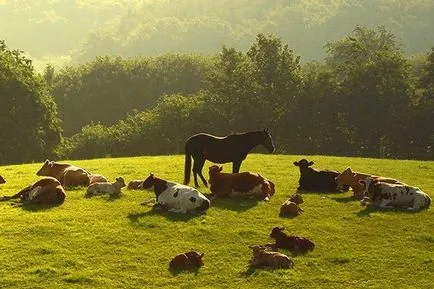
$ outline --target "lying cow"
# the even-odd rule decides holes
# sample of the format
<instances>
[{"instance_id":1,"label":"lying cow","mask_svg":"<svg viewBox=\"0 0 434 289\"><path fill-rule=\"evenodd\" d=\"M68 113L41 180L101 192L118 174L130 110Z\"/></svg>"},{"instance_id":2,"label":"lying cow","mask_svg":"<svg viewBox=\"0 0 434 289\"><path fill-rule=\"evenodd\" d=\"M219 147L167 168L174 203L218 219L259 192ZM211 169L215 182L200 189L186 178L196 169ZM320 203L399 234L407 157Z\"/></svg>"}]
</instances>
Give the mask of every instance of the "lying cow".
<instances>
[{"instance_id":1,"label":"lying cow","mask_svg":"<svg viewBox=\"0 0 434 289\"><path fill-rule=\"evenodd\" d=\"M292 217L297 216L303 213L303 209L299 207L300 204L304 202L303 198L300 194L296 194L292 196L281 205L280 210L279 216L284 217Z\"/></svg>"},{"instance_id":2,"label":"lying cow","mask_svg":"<svg viewBox=\"0 0 434 289\"><path fill-rule=\"evenodd\" d=\"M118 177L115 182L111 183L107 182L99 182L91 184L88 186L85 197L89 197L99 195L107 194L111 196L112 197L116 197L120 195L121 193L121 188L125 187L125 183L123 178L122 177Z\"/></svg>"},{"instance_id":3,"label":"lying cow","mask_svg":"<svg viewBox=\"0 0 434 289\"><path fill-rule=\"evenodd\" d=\"M340 188L339 189L336 181L336 177L339 176L339 172L330 170L318 170L310 167L315 163L313 161L309 161L305 159L300 159L302 160L293 162L294 165L299 167L300 172L299 185L298 189L300 190L318 192L337 192L346 191L349 189L348 186Z\"/></svg>"},{"instance_id":4,"label":"lying cow","mask_svg":"<svg viewBox=\"0 0 434 289\"><path fill-rule=\"evenodd\" d=\"M256 245L257 246L248 246L252 249L253 257L251 261L251 266L255 268L269 268L273 269L286 268L292 268L294 264L292 259L286 255L275 251L271 251L267 250L264 246L260 246Z\"/></svg>"},{"instance_id":5,"label":"lying cow","mask_svg":"<svg viewBox=\"0 0 434 289\"><path fill-rule=\"evenodd\" d=\"M133 180L129 182L127 188L129 190L138 190L143 189L143 180Z\"/></svg>"},{"instance_id":6,"label":"lying cow","mask_svg":"<svg viewBox=\"0 0 434 289\"><path fill-rule=\"evenodd\" d=\"M90 183L90 173L84 169L70 164L65 164L57 163L53 161L46 160L43 165L36 174L39 176L48 176L56 178L64 187L71 186L88 186Z\"/></svg>"},{"instance_id":7,"label":"lying cow","mask_svg":"<svg viewBox=\"0 0 434 289\"><path fill-rule=\"evenodd\" d=\"M359 182L360 180L368 178L368 177L383 182L388 183L406 185L395 179L382 177L358 172L354 172L350 169L352 168L348 168L341 173L341 174L336 177L336 179L338 186L344 186L346 185L351 187L353 192L353 197L360 200L364 197L365 185Z\"/></svg>"},{"instance_id":8,"label":"lying cow","mask_svg":"<svg viewBox=\"0 0 434 289\"><path fill-rule=\"evenodd\" d=\"M0 176L0 184L2 184L6 183L6 182L2 176Z\"/></svg>"},{"instance_id":9,"label":"lying cow","mask_svg":"<svg viewBox=\"0 0 434 289\"><path fill-rule=\"evenodd\" d=\"M282 248L283 249L287 249L294 252L299 252L304 253L313 250L315 246L315 244L307 238L303 237L288 235L282 231L285 229L282 227L275 227L270 234L271 238L275 239L275 244L272 246L276 249Z\"/></svg>"},{"instance_id":10,"label":"lying cow","mask_svg":"<svg viewBox=\"0 0 434 289\"><path fill-rule=\"evenodd\" d=\"M59 205L63 203L65 199L65 192L62 186L58 180L54 178L50 177L45 177L31 185L26 187L16 194L12 196L5 196L0 200L4 201L7 200L21 198L14 206L20 206L29 204L38 205Z\"/></svg>"},{"instance_id":11,"label":"lying cow","mask_svg":"<svg viewBox=\"0 0 434 289\"><path fill-rule=\"evenodd\" d=\"M209 166L209 177L210 189L212 193L212 197L228 196L229 197L250 197L259 198L267 201L275 192L275 188L274 183L258 174L248 172L236 173L222 173L222 167L215 165Z\"/></svg>"},{"instance_id":12,"label":"lying cow","mask_svg":"<svg viewBox=\"0 0 434 289\"><path fill-rule=\"evenodd\" d=\"M176 255L170 262L169 264L170 270L175 271L194 269L196 269L202 266L203 266L203 261L202 259L204 255L204 253L200 253L196 251L191 251Z\"/></svg>"},{"instance_id":13,"label":"lying cow","mask_svg":"<svg viewBox=\"0 0 434 289\"><path fill-rule=\"evenodd\" d=\"M150 190L154 192L156 197L156 207L177 213L188 213L197 214L205 212L210 207L210 201L202 194L194 188L174 182L170 182L156 177L151 173L147 179L143 181L142 188L146 190ZM145 202L141 204L147 203Z\"/></svg>"},{"instance_id":14,"label":"lying cow","mask_svg":"<svg viewBox=\"0 0 434 289\"><path fill-rule=\"evenodd\" d=\"M416 211L422 208L428 208L432 201L429 195L425 193L418 188L408 186L400 184L392 184L379 181L372 178L367 178L359 181L365 188L364 192L365 196L360 203L364 205L368 201L379 208L384 209L392 209L396 208L405 209L412 211Z\"/></svg>"}]
</instances>

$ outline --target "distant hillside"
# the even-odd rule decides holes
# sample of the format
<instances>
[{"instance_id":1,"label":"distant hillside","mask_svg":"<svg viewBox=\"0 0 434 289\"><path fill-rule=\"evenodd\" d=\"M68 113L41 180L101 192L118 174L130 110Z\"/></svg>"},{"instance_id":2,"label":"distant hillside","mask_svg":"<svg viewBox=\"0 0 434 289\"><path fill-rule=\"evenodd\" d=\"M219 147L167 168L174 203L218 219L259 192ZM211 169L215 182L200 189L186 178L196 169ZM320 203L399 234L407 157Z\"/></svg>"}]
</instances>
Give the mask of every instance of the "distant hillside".
<instances>
[{"instance_id":1,"label":"distant hillside","mask_svg":"<svg viewBox=\"0 0 434 289\"><path fill-rule=\"evenodd\" d=\"M321 60L324 55L323 44L347 36L357 24L371 26L384 25L401 40L404 50L410 54L429 50L434 44L434 0L401 1L397 0L368 0L364 1L344 0L325 1L317 0L275 1L263 0L222 0L218 1L204 0L154 0L118 1L112 0L42 1L14 1L0 0L0 39L5 39L9 47L20 49L29 53L34 60L54 62L82 62L104 54L128 56L145 55L154 55L169 51L186 52L214 53L221 50L222 45L233 46L239 49L245 49L250 45L258 33L271 33L277 35L305 60Z\"/></svg>"}]
</instances>

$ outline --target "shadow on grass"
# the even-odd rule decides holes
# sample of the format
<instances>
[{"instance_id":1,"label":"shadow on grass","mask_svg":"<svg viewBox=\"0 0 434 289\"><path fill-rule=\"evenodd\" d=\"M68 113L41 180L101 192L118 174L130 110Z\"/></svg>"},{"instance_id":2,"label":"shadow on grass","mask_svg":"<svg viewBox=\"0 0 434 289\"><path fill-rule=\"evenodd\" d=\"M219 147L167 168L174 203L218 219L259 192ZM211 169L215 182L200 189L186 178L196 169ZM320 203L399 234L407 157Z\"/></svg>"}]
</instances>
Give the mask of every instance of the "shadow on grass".
<instances>
[{"instance_id":1,"label":"shadow on grass","mask_svg":"<svg viewBox=\"0 0 434 289\"><path fill-rule=\"evenodd\" d=\"M358 200L351 196L347 196L349 197L336 197L330 198L333 200L337 202L343 203L347 203L355 201L359 201Z\"/></svg>"},{"instance_id":2,"label":"shadow on grass","mask_svg":"<svg viewBox=\"0 0 434 289\"><path fill-rule=\"evenodd\" d=\"M404 208L386 209L381 209L375 206L375 205L370 204L365 207L365 208L355 214L359 217L369 217L371 213L375 212L379 212L397 214L415 214L425 210L427 208L419 210L415 211L408 210Z\"/></svg>"},{"instance_id":3,"label":"shadow on grass","mask_svg":"<svg viewBox=\"0 0 434 289\"><path fill-rule=\"evenodd\" d=\"M198 275L200 268L201 267L194 267L196 268L180 269L175 269L169 268L170 273L174 276L176 276L182 273L194 273L195 276Z\"/></svg>"},{"instance_id":4,"label":"shadow on grass","mask_svg":"<svg viewBox=\"0 0 434 289\"><path fill-rule=\"evenodd\" d=\"M146 212L136 213L129 213L127 217L130 221L131 222L136 224L139 223L140 219L145 218L151 216L162 216L170 220L175 221L184 221L184 222L196 217L200 216L201 214L196 215L192 214L173 213L173 212L152 209Z\"/></svg>"},{"instance_id":5,"label":"shadow on grass","mask_svg":"<svg viewBox=\"0 0 434 289\"><path fill-rule=\"evenodd\" d=\"M211 207L214 207L222 209L227 209L233 211L242 212L250 209L256 206L258 203L262 201L262 200L255 199L235 198L225 198L221 197L223 198L215 198L211 200Z\"/></svg>"}]
</instances>

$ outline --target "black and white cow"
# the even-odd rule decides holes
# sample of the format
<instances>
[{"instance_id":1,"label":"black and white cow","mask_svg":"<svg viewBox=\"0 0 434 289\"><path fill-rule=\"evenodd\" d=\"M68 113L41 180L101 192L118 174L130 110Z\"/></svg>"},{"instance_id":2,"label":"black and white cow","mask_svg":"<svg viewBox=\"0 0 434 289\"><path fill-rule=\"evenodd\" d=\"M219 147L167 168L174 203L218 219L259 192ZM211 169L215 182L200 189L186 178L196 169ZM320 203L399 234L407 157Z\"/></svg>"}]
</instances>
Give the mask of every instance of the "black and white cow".
<instances>
[{"instance_id":1,"label":"black and white cow","mask_svg":"<svg viewBox=\"0 0 434 289\"><path fill-rule=\"evenodd\" d=\"M202 194L194 188L174 182L170 182L156 177L151 173L140 187L146 190L150 190L154 192L156 196L156 206L169 211L177 213L186 213L199 214L204 212L210 207L210 201Z\"/></svg>"},{"instance_id":2,"label":"black and white cow","mask_svg":"<svg viewBox=\"0 0 434 289\"><path fill-rule=\"evenodd\" d=\"M369 201L375 206L381 209L392 209L396 208L405 209L412 211L416 211L422 208L429 207L432 201L429 195L425 193L418 188L400 184L393 184L379 181L372 178L366 178L358 181L359 183L365 186L364 192L365 196L361 201L361 204L365 204Z\"/></svg>"},{"instance_id":3,"label":"black and white cow","mask_svg":"<svg viewBox=\"0 0 434 289\"><path fill-rule=\"evenodd\" d=\"M300 168L300 173L299 185L298 190L320 192L335 192L342 191L338 189L336 178L339 174L339 172L330 170L318 170L310 167L315 163L313 161L309 161L305 159L301 159L300 161L292 163ZM345 186L343 189L343 191L348 191L349 187Z\"/></svg>"}]
</instances>

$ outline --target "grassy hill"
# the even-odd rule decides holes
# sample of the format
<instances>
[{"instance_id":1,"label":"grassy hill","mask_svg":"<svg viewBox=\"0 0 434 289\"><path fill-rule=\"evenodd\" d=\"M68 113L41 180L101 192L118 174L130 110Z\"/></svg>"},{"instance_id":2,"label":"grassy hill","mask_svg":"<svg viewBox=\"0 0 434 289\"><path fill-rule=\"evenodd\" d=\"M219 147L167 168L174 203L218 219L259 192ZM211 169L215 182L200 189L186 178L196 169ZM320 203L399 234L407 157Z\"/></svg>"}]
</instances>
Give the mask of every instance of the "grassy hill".
<instances>
[{"instance_id":1,"label":"grassy hill","mask_svg":"<svg viewBox=\"0 0 434 289\"><path fill-rule=\"evenodd\" d=\"M292 163L303 156L251 154L240 169L258 172L276 183L276 193L269 202L246 200L219 200L213 203L207 214L195 217L153 213L150 207L138 206L141 202L154 196L150 192L124 190L121 198L112 200L107 197L84 198L85 187L67 191L67 199L62 206L48 209L28 208L12 208L7 201L0 204L0 221L1 225L0 248L0 288L271 288L428 288L433 285L434 261L434 208L415 213L396 211L378 211L364 207L350 198L351 193L335 194L304 193L303 215L291 219L279 218L278 211L281 203L294 193L298 185L299 171ZM315 162L315 167L342 170L349 166L355 170L393 177L422 189L433 197L434 185L434 162L315 156L308 157ZM126 181L145 178L151 172L162 178L182 182L183 176L184 156L168 156L85 160L69 162L106 176L113 181L116 176L123 176ZM268 236L273 226L285 226L287 233L308 237L316 243L315 250L305 255L294 256L295 267L287 270L252 270L247 265L252 253L247 245L272 243ZM34 174L42 164L0 166L0 173L8 182L0 186L0 195L10 195L39 178ZM168 263L174 255L193 248L203 252L205 266L196 272L185 272L174 275L168 270ZM223 169L228 172L232 166L225 164ZM207 176L208 161L203 172Z\"/></svg>"}]
</instances>

